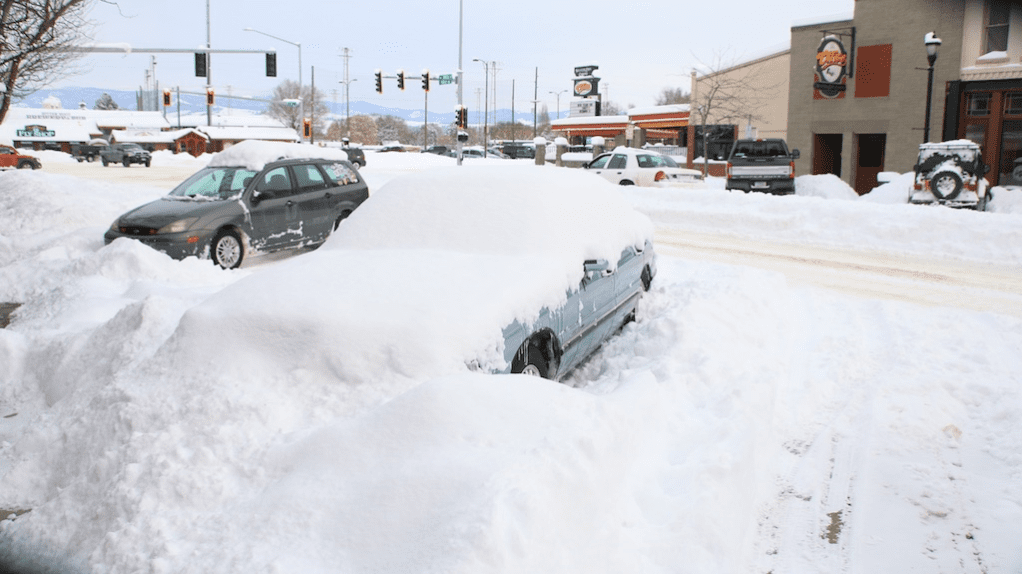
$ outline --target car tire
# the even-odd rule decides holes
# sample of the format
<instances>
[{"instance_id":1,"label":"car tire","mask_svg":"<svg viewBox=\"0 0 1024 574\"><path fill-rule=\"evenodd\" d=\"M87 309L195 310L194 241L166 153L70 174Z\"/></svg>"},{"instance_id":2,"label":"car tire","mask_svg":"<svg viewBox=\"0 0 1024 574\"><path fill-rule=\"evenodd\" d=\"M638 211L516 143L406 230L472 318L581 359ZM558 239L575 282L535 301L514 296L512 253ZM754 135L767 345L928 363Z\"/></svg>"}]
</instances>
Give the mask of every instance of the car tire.
<instances>
[{"instance_id":1,"label":"car tire","mask_svg":"<svg viewBox=\"0 0 1024 574\"><path fill-rule=\"evenodd\" d=\"M106 158L102 158L102 165L105 167L109 166L109 162Z\"/></svg>"},{"instance_id":2,"label":"car tire","mask_svg":"<svg viewBox=\"0 0 1024 574\"><path fill-rule=\"evenodd\" d=\"M620 187L621 186L630 186L635 185L633 181L627 180L623 180L619 182Z\"/></svg>"},{"instance_id":3,"label":"car tire","mask_svg":"<svg viewBox=\"0 0 1024 574\"><path fill-rule=\"evenodd\" d=\"M29 161L20 161L17 165L17 169L19 169L34 168L34 164L33 164Z\"/></svg>"},{"instance_id":4,"label":"car tire","mask_svg":"<svg viewBox=\"0 0 1024 574\"><path fill-rule=\"evenodd\" d=\"M931 190L934 196L941 200L949 200L954 198L959 194L963 187L963 181L961 176L955 172L946 170L938 173L933 176L930 181Z\"/></svg>"},{"instance_id":5,"label":"car tire","mask_svg":"<svg viewBox=\"0 0 1024 574\"><path fill-rule=\"evenodd\" d=\"M649 291L651 287L653 279L651 271L649 266L645 266L642 271L641 276L641 280L644 293L645 292Z\"/></svg>"},{"instance_id":6,"label":"car tire","mask_svg":"<svg viewBox=\"0 0 1024 574\"><path fill-rule=\"evenodd\" d=\"M129 158L124 158L122 162L124 167L129 168L131 164L131 162Z\"/></svg>"},{"instance_id":7,"label":"car tire","mask_svg":"<svg viewBox=\"0 0 1024 574\"><path fill-rule=\"evenodd\" d=\"M151 160L149 159L148 158L145 162L145 167L149 168L151 165Z\"/></svg>"},{"instance_id":8,"label":"car tire","mask_svg":"<svg viewBox=\"0 0 1024 574\"><path fill-rule=\"evenodd\" d=\"M94 155L89 155L85 158L88 163L92 163L95 162L95 158L96 159Z\"/></svg>"},{"instance_id":9,"label":"car tire","mask_svg":"<svg viewBox=\"0 0 1024 574\"><path fill-rule=\"evenodd\" d=\"M513 361L512 368L512 374L523 374L545 378L550 378L548 364L539 348L533 344L528 340L523 343L517 352Z\"/></svg>"},{"instance_id":10,"label":"car tire","mask_svg":"<svg viewBox=\"0 0 1024 574\"><path fill-rule=\"evenodd\" d=\"M211 258L215 264L225 269L233 269L239 267L242 261L244 253L243 252L242 243L238 234L232 230L225 229L219 232L215 237L211 246Z\"/></svg>"}]
</instances>

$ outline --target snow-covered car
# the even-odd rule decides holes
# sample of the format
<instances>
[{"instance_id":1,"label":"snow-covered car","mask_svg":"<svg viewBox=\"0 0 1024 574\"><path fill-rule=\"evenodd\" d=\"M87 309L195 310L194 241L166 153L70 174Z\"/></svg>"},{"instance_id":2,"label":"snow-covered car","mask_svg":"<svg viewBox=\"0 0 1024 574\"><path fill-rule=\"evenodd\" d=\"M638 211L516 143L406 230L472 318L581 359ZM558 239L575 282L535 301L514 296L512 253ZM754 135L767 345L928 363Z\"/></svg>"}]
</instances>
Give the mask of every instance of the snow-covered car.
<instances>
[{"instance_id":1,"label":"snow-covered car","mask_svg":"<svg viewBox=\"0 0 1024 574\"><path fill-rule=\"evenodd\" d=\"M223 268L236 268L249 253L275 251L322 243L368 196L367 186L342 150L249 140L236 145L214 156L210 164L174 188L167 196L134 209L118 217L103 237L108 244L120 238L136 239L177 259L190 256L209 257Z\"/></svg>"},{"instance_id":2,"label":"snow-covered car","mask_svg":"<svg viewBox=\"0 0 1024 574\"><path fill-rule=\"evenodd\" d=\"M583 167L588 170L599 175L615 184L664 187L686 187L699 185L703 175L700 171L681 167L670 157L654 152L635 148L619 147L612 151L599 155Z\"/></svg>"},{"instance_id":3,"label":"snow-covered car","mask_svg":"<svg viewBox=\"0 0 1024 574\"><path fill-rule=\"evenodd\" d=\"M938 143L925 143L920 145L918 158L914 169L915 175L909 203L918 204L940 204L955 207L965 207L984 211L991 196L987 179L984 177L989 167L983 163L980 148L977 144L969 140L956 140Z\"/></svg>"},{"instance_id":4,"label":"snow-covered car","mask_svg":"<svg viewBox=\"0 0 1024 574\"><path fill-rule=\"evenodd\" d=\"M394 178L379 189L317 251L279 264L272 273L254 274L231 286L201 320L232 323L223 313L249 315L265 306L268 314L282 313L281 304L287 305L289 324L277 326L289 332L289 345L331 350L329 364L308 367L340 371L388 368L411 378L464 372L527 373L556 380L582 362L633 317L656 272L652 223L628 203L617 187L578 171L505 162L501 164L437 168ZM334 295L312 305L284 303L311 285Z\"/></svg>"},{"instance_id":5,"label":"snow-covered car","mask_svg":"<svg viewBox=\"0 0 1024 574\"><path fill-rule=\"evenodd\" d=\"M482 147L478 146L471 147L467 147L463 148L463 158L482 158L486 157L492 159L507 159L505 157L490 150L485 153Z\"/></svg>"}]
</instances>

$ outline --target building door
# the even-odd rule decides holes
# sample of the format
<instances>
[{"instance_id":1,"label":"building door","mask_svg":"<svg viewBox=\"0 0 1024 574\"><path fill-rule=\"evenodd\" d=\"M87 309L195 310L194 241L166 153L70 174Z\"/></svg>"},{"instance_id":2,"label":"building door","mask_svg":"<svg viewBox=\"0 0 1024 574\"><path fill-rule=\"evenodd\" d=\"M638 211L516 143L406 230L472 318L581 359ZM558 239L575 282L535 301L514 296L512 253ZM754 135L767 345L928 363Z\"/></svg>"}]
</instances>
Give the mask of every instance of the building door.
<instances>
[{"instance_id":1,"label":"building door","mask_svg":"<svg viewBox=\"0 0 1024 574\"><path fill-rule=\"evenodd\" d=\"M863 195L869 192L877 186L877 176L884 168L884 162L886 138L886 134L856 134L856 163L854 179L854 188L858 195Z\"/></svg>"},{"instance_id":2,"label":"building door","mask_svg":"<svg viewBox=\"0 0 1024 574\"><path fill-rule=\"evenodd\" d=\"M1006 90L989 88L1003 87L997 83L982 83L968 84L962 97L959 134L960 138L973 141L981 147L984 162L991 170L985 175L991 185L1020 185L1019 163L1021 156L1021 89L1017 88Z\"/></svg>"},{"instance_id":3,"label":"building door","mask_svg":"<svg viewBox=\"0 0 1024 574\"><path fill-rule=\"evenodd\" d=\"M831 173L841 178L841 166L843 134L814 134L814 145L812 163L812 174L817 175Z\"/></svg>"}]
</instances>

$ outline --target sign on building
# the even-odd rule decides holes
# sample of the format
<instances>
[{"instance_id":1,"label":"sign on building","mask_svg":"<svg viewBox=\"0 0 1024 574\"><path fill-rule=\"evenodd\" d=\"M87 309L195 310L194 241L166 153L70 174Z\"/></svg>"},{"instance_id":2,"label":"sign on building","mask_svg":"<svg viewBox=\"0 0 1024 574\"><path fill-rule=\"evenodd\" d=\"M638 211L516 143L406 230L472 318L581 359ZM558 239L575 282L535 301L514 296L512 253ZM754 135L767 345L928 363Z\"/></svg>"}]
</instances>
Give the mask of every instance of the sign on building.
<instances>
[{"instance_id":1,"label":"sign on building","mask_svg":"<svg viewBox=\"0 0 1024 574\"><path fill-rule=\"evenodd\" d=\"M830 35L824 37L819 45L816 55L814 93L815 99L839 99L845 96L846 86L848 54L844 45L838 37Z\"/></svg>"},{"instance_id":2,"label":"sign on building","mask_svg":"<svg viewBox=\"0 0 1024 574\"><path fill-rule=\"evenodd\" d=\"M592 117L597 115L597 100L589 99L577 99L575 100L570 100L570 117Z\"/></svg>"}]
</instances>

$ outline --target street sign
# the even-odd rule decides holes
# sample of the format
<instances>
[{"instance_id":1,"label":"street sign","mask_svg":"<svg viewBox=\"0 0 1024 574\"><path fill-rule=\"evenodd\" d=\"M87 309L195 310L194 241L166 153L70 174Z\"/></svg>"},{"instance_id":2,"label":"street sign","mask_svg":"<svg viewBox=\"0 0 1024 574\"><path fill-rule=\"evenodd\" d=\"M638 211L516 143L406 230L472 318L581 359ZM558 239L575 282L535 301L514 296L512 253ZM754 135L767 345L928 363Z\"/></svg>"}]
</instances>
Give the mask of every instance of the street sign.
<instances>
[{"instance_id":1,"label":"street sign","mask_svg":"<svg viewBox=\"0 0 1024 574\"><path fill-rule=\"evenodd\" d=\"M455 77L451 74L445 74L437 76L438 84L441 85L447 85L455 83Z\"/></svg>"}]
</instances>

